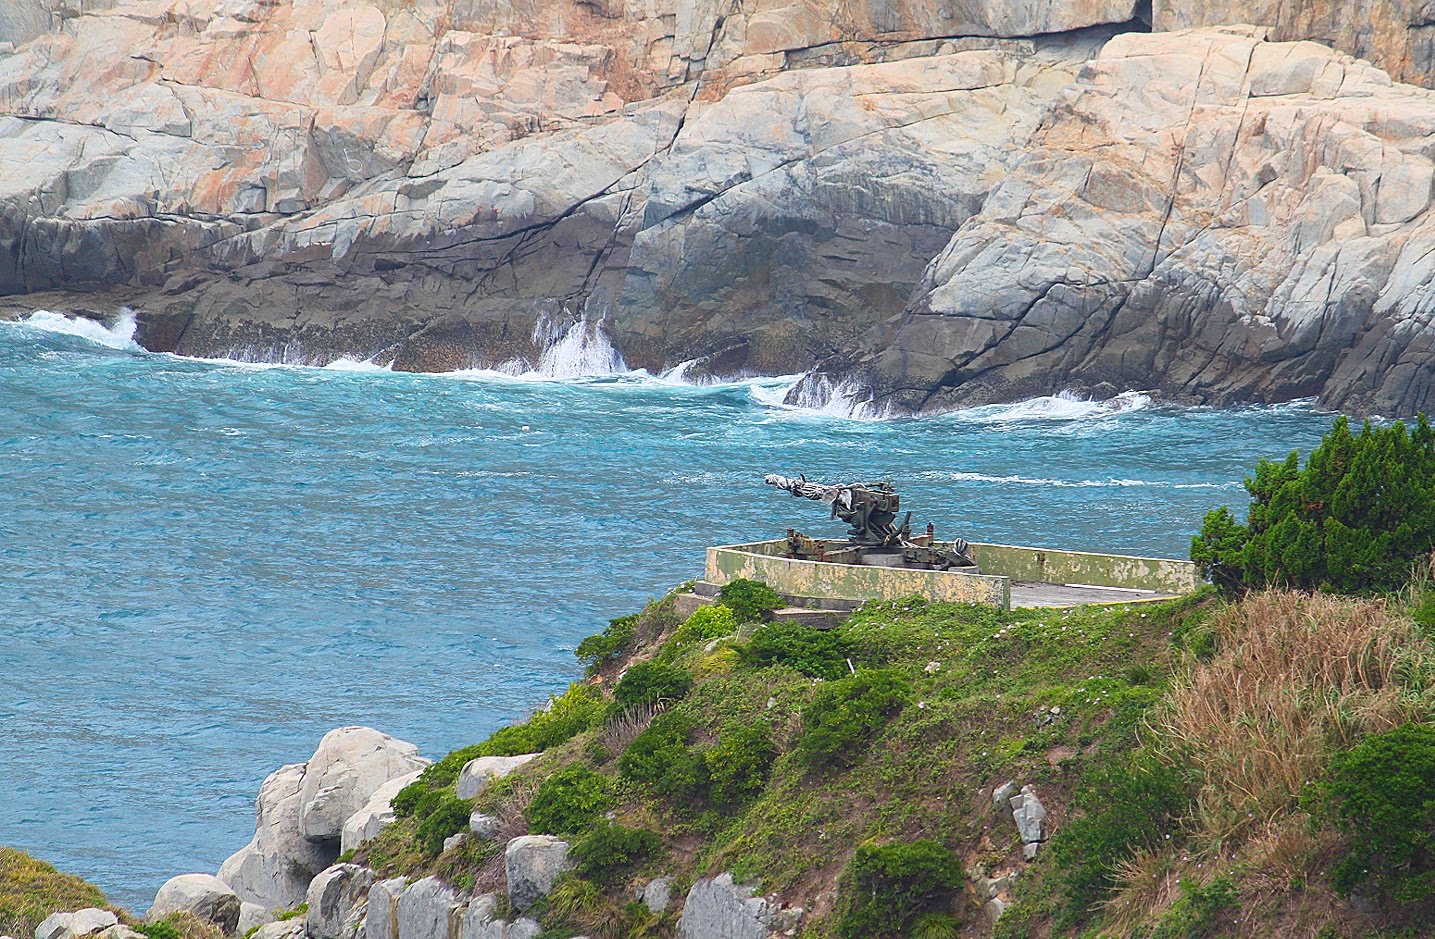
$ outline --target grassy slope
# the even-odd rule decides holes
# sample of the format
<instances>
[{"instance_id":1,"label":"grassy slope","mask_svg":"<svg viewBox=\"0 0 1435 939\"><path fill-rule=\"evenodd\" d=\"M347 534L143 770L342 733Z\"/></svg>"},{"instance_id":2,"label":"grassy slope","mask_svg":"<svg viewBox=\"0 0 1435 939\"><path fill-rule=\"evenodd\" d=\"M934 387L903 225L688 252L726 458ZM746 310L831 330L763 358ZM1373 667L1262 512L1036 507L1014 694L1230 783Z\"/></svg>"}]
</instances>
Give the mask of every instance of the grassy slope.
<instances>
[{"instance_id":1,"label":"grassy slope","mask_svg":"<svg viewBox=\"0 0 1435 939\"><path fill-rule=\"evenodd\" d=\"M0 847L0 934L25 939L33 935L36 926L52 913L65 912L87 907L106 907L106 899L98 888L77 877L60 873L54 867L14 849Z\"/></svg>"},{"instance_id":2,"label":"grassy slope","mask_svg":"<svg viewBox=\"0 0 1435 939\"><path fill-rule=\"evenodd\" d=\"M438 873L463 888L501 890L501 844L528 829L522 812L545 776L581 762L613 781L618 823L660 833L662 849L606 884L569 880L540 912L552 935L672 936L674 916L651 917L632 904L632 883L665 874L682 893L695 878L726 870L805 910L800 936L835 937L848 866L859 843L934 839L954 851L969 873L1021 870L1017 904L997 929L1003 936L1092 935L1169 937L1217 935L1412 936L1429 934L1418 910L1361 914L1323 885L1340 838L1298 808L1302 779L1317 775L1330 753L1361 736L1409 719L1430 720L1435 653L1404 611L1385 605L1271 594L1229 606L1209 596L1164 604L1005 613L973 606L906 601L868 604L843 627L855 669L896 669L912 684L909 700L872 739L854 748L849 766L813 765L796 750L806 706L822 683L783 665L752 669L738 654L755 627L710 642L679 627L669 601L649 605L624 653L595 670L589 681L606 690L630 664L656 657L695 676L694 689L668 710L690 720L689 745L700 752L733 726L767 728L779 754L761 791L737 805L715 805L701 789L667 798L621 775L618 756L653 715L649 710L609 717L478 796L477 807L500 816L503 831L493 844L469 843L435 858L416 844L414 819L401 819L359 856L387 873ZM1087 853L1079 841L1024 865L1015 826L991 808L990 790L1008 779L1035 784L1058 830L1087 809L1103 824L1097 800L1080 788L1138 752L1189 781L1188 795L1155 845L1129 845L1116 868L1102 869L1096 905L1074 904L1072 860ZM948 904L964 935L990 935L977 893L968 885Z\"/></svg>"}]
</instances>

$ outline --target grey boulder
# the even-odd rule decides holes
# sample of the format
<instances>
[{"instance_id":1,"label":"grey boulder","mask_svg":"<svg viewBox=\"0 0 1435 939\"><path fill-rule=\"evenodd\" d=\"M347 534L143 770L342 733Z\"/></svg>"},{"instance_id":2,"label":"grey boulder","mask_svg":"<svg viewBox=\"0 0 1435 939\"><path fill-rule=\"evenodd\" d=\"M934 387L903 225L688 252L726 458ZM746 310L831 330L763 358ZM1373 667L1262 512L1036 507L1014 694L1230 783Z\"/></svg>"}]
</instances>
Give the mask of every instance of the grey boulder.
<instances>
[{"instance_id":1,"label":"grey boulder","mask_svg":"<svg viewBox=\"0 0 1435 939\"><path fill-rule=\"evenodd\" d=\"M306 766L301 788L301 829L305 838L312 841L335 841L340 840L345 822L365 805L380 787L394 778L408 775L427 766L430 762L420 756L415 745L367 727L342 727L326 733Z\"/></svg>"},{"instance_id":2,"label":"grey boulder","mask_svg":"<svg viewBox=\"0 0 1435 939\"><path fill-rule=\"evenodd\" d=\"M332 846L313 843L304 838L301 829L302 786L306 764L290 764L279 769L263 781L256 803L256 829L252 840L222 864L217 875L244 900L269 910L291 908L303 902L310 880L335 861L336 853Z\"/></svg>"},{"instance_id":3,"label":"grey boulder","mask_svg":"<svg viewBox=\"0 0 1435 939\"><path fill-rule=\"evenodd\" d=\"M238 924L241 904L240 897L225 883L213 875L195 873L173 877L160 888L147 914L147 918L151 923L173 913L190 913L217 926L226 934L233 934Z\"/></svg>"},{"instance_id":4,"label":"grey boulder","mask_svg":"<svg viewBox=\"0 0 1435 939\"><path fill-rule=\"evenodd\" d=\"M512 756L498 756L480 757L468 762L461 771L456 783L456 792L459 798L466 799L473 798L490 782L504 777L537 757L537 753Z\"/></svg>"},{"instance_id":5,"label":"grey boulder","mask_svg":"<svg viewBox=\"0 0 1435 939\"><path fill-rule=\"evenodd\" d=\"M678 939L769 939L776 911L768 900L753 896L754 890L751 886L735 884L731 873L723 873L716 877L698 880L689 891L678 927Z\"/></svg>"},{"instance_id":6,"label":"grey boulder","mask_svg":"<svg viewBox=\"0 0 1435 939\"><path fill-rule=\"evenodd\" d=\"M341 834L341 852L353 850L377 836L383 829L396 820L392 805L393 798L422 774L422 770L416 770L410 773L391 779L377 788L367 802L345 820Z\"/></svg>"},{"instance_id":7,"label":"grey boulder","mask_svg":"<svg viewBox=\"0 0 1435 939\"><path fill-rule=\"evenodd\" d=\"M96 908L86 908L77 911L52 914L36 927L34 934L35 939L72 939L101 931L117 924L118 920L114 913Z\"/></svg>"},{"instance_id":8,"label":"grey boulder","mask_svg":"<svg viewBox=\"0 0 1435 939\"><path fill-rule=\"evenodd\" d=\"M404 890L397 903L397 939L456 939L466 906L453 889L431 876L414 882Z\"/></svg>"},{"instance_id":9,"label":"grey boulder","mask_svg":"<svg viewBox=\"0 0 1435 939\"><path fill-rule=\"evenodd\" d=\"M570 847L567 842L549 835L529 835L510 840L505 851L505 870L509 900L516 909L522 910L550 892L559 876L571 869L573 865L568 856Z\"/></svg>"},{"instance_id":10,"label":"grey boulder","mask_svg":"<svg viewBox=\"0 0 1435 939\"><path fill-rule=\"evenodd\" d=\"M336 865L323 871L311 882L307 894L306 935L312 939L350 939L356 935L366 909L368 893L377 878L375 872L364 866L346 863Z\"/></svg>"},{"instance_id":11,"label":"grey boulder","mask_svg":"<svg viewBox=\"0 0 1435 939\"><path fill-rule=\"evenodd\" d=\"M242 937L248 934L251 929L274 922L275 918L271 910L258 904L241 900L239 920L235 930L236 935Z\"/></svg>"},{"instance_id":12,"label":"grey boulder","mask_svg":"<svg viewBox=\"0 0 1435 939\"><path fill-rule=\"evenodd\" d=\"M395 939L398 935L398 904L407 882L404 878L393 878L376 883L369 891L364 931L365 939Z\"/></svg>"}]
</instances>

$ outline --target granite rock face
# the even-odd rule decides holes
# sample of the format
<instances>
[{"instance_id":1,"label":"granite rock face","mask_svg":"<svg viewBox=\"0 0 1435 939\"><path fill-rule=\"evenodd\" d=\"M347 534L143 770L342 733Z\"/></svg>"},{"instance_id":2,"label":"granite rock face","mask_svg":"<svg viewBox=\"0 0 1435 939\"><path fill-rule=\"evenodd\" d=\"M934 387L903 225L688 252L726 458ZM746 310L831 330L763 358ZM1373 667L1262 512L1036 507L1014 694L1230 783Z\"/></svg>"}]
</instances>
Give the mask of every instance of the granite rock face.
<instances>
[{"instance_id":1,"label":"granite rock face","mask_svg":"<svg viewBox=\"0 0 1435 939\"><path fill-rule=\"evenodd\" d=\"M174 913L190 913L216 926L226 935L233 934L240 918L240 897L217 877L206 874L187 874L174 877L161 886L147 914L147 920L154 922Z\"/></svg>"},{"instance_id":2,"label":"granite rock face","mask_svg":"<svg viewBox=\"0 0 1435 939\"><path fill-rule=\"evenodd\" d=\"M1368 56L1402 81L1431 84L1434 18L1415 0L1302 5L1186 0L1151 5L1156 29L1257 20L1270 25L1147 34L1129 2L837 4L833 2L540 0L498 5L467 0L101 0L19 0L0 12L0 292L5 310L136 307L144 346L179 353L320 364L345 356L423 371L484 366L543 370L545 349L581 321L601 322L629 365L657 371L687 362L688 375L825 370L798 394L819 397L838 384L871 386L879 409L927 410L1056 391L1150 388L1191 401L1281 400L1310 395L1347 410L1407 413L1434 402L1428 303L1429 93L1309 40ZM302 810L306 833L328 840L348 802Z\"/></svg>"},{"instance_id":3,"label":"granite rock face","mask_svg":"<svg viewBox=\"0 0 1435 939\"><path fill-rule=\"evenodd\" d=\"M346 821L369 802L379 788L397 778L410 776L428 765L429 761L419 756L417 746L366 727L344 727L327 732L306 766L301 792L301 826L305 837L312 841L332 841L340 839Z\"/></svg>"},{"instance_id":4,"label":"granite rock face","mask_svg":"<svg viewBox=\"0 0 1435 939\"><path fill-rule=\"evenodd\" d=\"M1435 220L1430 214L1435 94L1391 83L1387 74L1314 43L1270 43L1259 28L1116 36L1057 100L1027 144L1027 154L932 262L908 311L867 338L869 354L855 371L875 388L878 405L914 411L1008 400L1069 388L1099 392L1132 388L1153 389L1177 400L1215 403L1317 396L1328 405L1360 411L1408 415L1435 402L1435 332L1430 327Z\"/></svg>"},{"instance_id":5,"label":"granite rock face","mask_svg":"<svg viewBox=\"0 0 1435 939\"><path fill-rule=\"evenodd\" d=\"M752 887L735 884L731 874L725 873L716 877L698 880L688 893L678 925L678 939L769 939L776 913L768 900L754 896Z\"/></svg>"}]
</instances>

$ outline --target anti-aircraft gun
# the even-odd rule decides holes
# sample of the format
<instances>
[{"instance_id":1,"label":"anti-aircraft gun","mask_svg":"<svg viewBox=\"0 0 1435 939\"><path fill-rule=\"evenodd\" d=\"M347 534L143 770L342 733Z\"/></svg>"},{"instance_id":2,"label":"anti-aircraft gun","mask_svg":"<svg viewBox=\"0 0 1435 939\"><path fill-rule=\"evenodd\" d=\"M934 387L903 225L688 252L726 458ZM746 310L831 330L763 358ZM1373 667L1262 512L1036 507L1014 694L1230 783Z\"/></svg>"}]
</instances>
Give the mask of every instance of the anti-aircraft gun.
<instances>
[{"instance_id":1,"label":"anti-aircraft gun","mask_svg":"<svg viewBox=\"0 0 1435 939\"><path fill-rule=\"evenodd\" d=\"M855 563L907 566L941 570L960 568L973 573L979 572L966 541L957 539L944 546L936 542L932 524L928 524L925 536L913 537L910 530L911 512L907 512L900 525L895 524L900 508L900 496L889 482L857 483L826 485L808 481L804 475L794 478L769 473L764 482L797 496L830 505L832 518L839 518L849 525L848 546ZM811 560L828 560L829 551L824 543L789 528L788 535L789 556Z\"/></svg>"}]
</instances>

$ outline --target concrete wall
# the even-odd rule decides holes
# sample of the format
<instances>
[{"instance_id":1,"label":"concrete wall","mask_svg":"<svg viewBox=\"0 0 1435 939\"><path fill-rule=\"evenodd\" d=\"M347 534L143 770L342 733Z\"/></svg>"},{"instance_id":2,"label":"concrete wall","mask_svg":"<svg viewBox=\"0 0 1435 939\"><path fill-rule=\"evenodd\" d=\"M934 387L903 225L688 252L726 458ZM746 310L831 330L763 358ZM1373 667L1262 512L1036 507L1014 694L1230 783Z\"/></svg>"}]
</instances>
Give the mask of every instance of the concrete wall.
<instances>
[{"instance_id":1,"label":"concrete wall","mask_svg":"<svg viewBox=\"0 0 1435 939\"><path fill-rule=\"evenodd\" d=\"M978 603L1007 608L1010 604L1009 582L1006 577L948 572L858 566L814 562L780 557L786 548L786 540L708 548L705 578L709 583L720 585L740 577L763 581L780 593L801 597L821 597L851 600L894 599L916 594L932 600Z\"/></svg>"},{"instance_id":2,"label":"concrete wall","mask_svg":"<svg viewBox=\"0 0 1435 939\"><path fill-rule=\"evenodd\" d=\"M1195 565L1187 561L1065 551L1044 548L972 543L971 548L973 557L984 572L1007 577L1013 580L1079 584L1149 590L1182 594L1196 590L1201 582Z\"/></svg>"}]
</instances>

